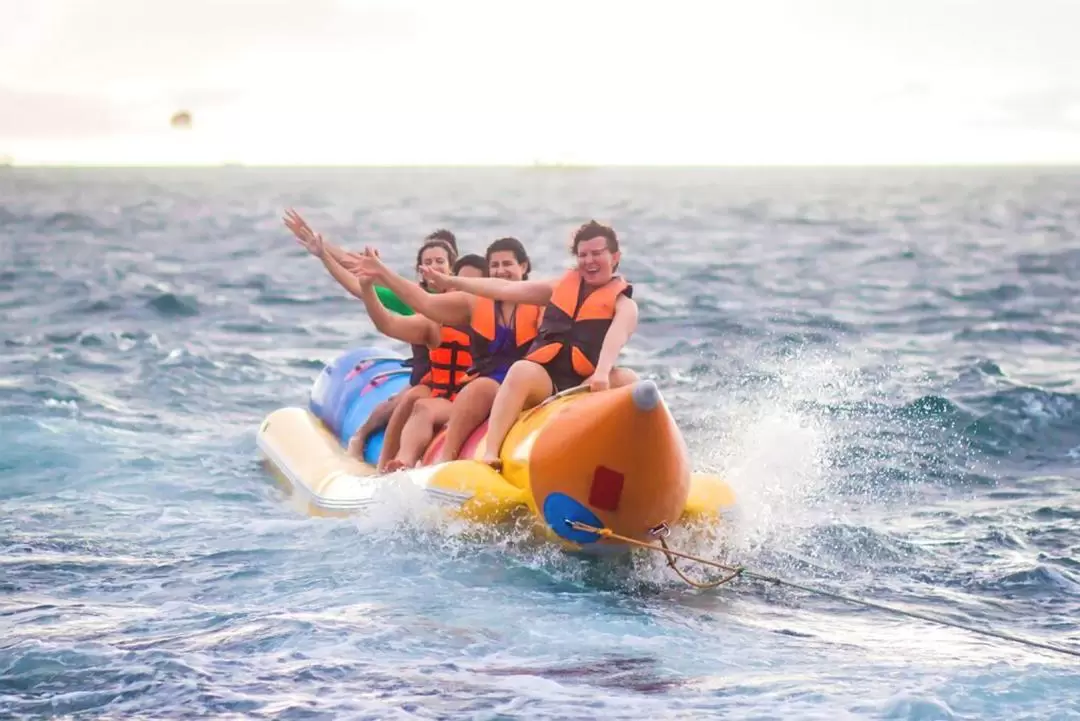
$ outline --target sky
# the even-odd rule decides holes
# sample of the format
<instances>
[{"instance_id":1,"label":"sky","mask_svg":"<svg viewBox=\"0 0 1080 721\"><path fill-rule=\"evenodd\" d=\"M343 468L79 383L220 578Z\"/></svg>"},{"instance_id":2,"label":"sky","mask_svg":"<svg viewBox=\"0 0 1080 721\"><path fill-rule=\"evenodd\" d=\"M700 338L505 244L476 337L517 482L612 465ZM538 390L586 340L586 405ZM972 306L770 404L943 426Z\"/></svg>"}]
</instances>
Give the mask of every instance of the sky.
<instances>
[{"instance_id":1,"label":"sky","mask_svg":"<svg viewBox=\"0 0 1080 721\"><path fill-rule=\"evenodd\" d=\"M1079 163L1080 154L1080 1L1064 0L500 0L0 0L0 154L19 164L168 164L183 163L443 165L561 163L649 165ZM172 129L168 119L181 108L193 116L190 130Z\"/></svg>"}]
</instances>

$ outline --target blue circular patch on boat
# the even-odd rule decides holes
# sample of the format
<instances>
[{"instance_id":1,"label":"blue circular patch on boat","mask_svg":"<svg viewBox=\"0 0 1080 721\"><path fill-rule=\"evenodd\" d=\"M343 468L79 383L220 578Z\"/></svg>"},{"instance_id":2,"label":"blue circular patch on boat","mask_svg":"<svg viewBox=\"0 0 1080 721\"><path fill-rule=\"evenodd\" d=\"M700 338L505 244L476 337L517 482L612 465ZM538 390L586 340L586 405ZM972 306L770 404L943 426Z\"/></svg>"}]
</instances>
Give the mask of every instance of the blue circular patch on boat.
<instances>
[{"instance_id":1,"label":"blue circular patch on boat","mask_svg":"<svg viewBox=\"0 0 1080 721\"><path fill-rule=\"evenodd\" d=\"M545 521L557 535L571 542L583 544L596 542L600 539L599 535L590 531L577 530L568 525L567 521L574 521L598 528L604 528L603 524L598 517L582 504L566 494L556 492L548 495L544 501L542 509L543 517Z\"/></svg>"}]
</instances>

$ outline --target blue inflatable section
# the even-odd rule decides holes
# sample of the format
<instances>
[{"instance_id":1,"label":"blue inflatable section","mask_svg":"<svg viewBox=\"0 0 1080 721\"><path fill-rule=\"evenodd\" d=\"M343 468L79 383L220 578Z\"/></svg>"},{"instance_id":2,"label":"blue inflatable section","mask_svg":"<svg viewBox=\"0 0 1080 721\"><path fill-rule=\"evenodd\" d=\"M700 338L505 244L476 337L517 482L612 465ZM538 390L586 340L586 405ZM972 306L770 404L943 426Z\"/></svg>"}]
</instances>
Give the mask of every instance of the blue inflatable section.
<instances>
[{"instance_id":1,"label":"blue inflatable section","mask_svg":"<svg viewBox=\"0 0 1080 721\"><path fill-rule=\"evenodd\" d=\"M314 383L310 393L309 408L339 439L344 446L365 421L376 405L407 388L411 369L404 365L405 359L382 348L372 347L360 347L348 351L326 365ZM383 429L370 436L365 446L364 459L373 465L377 460L382 447Z\"/></svg>"},{"instance_id":2,"label":"blue inflatable section","mask_svg":"<svg viewBox=\"0 0 1080 721\"><path fill-rule=\"evenodd\" d=\"M372 347L361 347L346 352L326 365L316 380L311 390L309 407L312 413L329 426L333 427L332 418L334 409L340 398L343 388L342 379L359 365L372 358L388 357L392 355L383 349Z\"/></svg>"},{"instance_id":3,"label":"blue inflatable section","mask_svg":"<svg viewBox=\"0 0 1080 721\"><path fill-rule=\"evenodd\" d=\"M409 389L410 368L399 369L388 372L371 380L368 387L355 401L348 410L338 434L340 441L345 445L363 424L377 405L400 392ZM380 429L369 436L364 451L364 460L373 465L376 463L381 451L385 427Z\"/></svg>"}]
</instances>

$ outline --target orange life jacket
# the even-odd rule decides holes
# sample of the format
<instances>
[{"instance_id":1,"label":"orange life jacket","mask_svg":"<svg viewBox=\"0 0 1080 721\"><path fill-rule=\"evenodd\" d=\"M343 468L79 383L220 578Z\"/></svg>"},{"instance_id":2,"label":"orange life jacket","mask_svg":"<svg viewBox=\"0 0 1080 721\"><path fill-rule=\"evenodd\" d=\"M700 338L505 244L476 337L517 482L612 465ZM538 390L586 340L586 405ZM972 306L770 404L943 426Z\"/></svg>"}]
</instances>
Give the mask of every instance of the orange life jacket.
<instances>
[{"instance_id":1,"label":"orange life jacket","mask_svg":"<svg viewBox=\"0 0 1080 721\"><path fill-rule=\"evenodd\" d=\"M423 378L421 382L431 387L433 397L444 397L451 401L462 387L467 371L472 364L472 356L470 352L470 336L467 327L451 326L443 325L441 329L441 344L435 349L429 351L430 370Z\"/></svg>"},{"instance_id":2,"label":"orange life jacket","mask_svg":"<svg viewBox=\"0 0 1080 721\"><path fill-rule=\"evenodd\" d=\"M525 358L546 366L557 359L566 360L577 375L587 379L595 371L604 339L614 317L616 301L622 293L632 298L632 286L622 276L615 276L606 284L587 293L582 277L577 270L571 270L564 275L553 292L550 303L545 307L537 338Z\"/></svg>"},{"instance_id":3,"label":"orange life jacket","mask_svg":"<svg viewBox=\"0 0 1080 721\"><path fill-rule=\"evenodd\" d=\"M524 358L538 332L542 306L517 303L507 331L513 335L499 347L494 348L502 303L483 297L477 297L473 308L470 326L471 351L474 364L469 373L470 378L484 375L500 369L506 369L516 361Z\"/></svg>"}]
</instances>

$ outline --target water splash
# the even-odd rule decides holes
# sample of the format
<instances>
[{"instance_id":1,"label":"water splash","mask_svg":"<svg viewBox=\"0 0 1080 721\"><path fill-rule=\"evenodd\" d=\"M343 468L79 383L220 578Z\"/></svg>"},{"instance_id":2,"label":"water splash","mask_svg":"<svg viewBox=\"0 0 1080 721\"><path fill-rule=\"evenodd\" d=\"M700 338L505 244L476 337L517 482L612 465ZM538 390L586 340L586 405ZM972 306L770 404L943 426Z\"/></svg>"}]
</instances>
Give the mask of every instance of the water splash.
<instances>
[{"instance_id":1,"label":"water splash","mask_svg":"<svg viewBox=\"0 0 1080 721\"><path fill-rule=\"evenodd\" d=\"M728 541L741 552L750 553L764 545L781 543L811 520L809 514L828 491L833 455L841 443L841 427L830 419L827 408L843 394L853 394L852 372L833 357L806 352L784 358L764 359L709 411L710 423L717 428L702 456L733 486L737 500L737 524Z\"/></svg>"}]
</instances>

